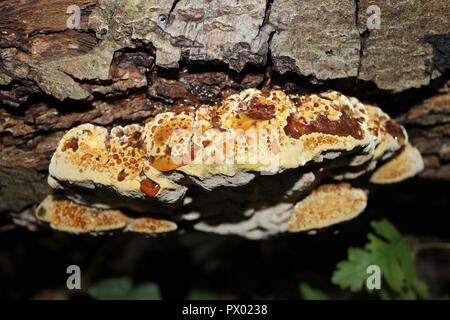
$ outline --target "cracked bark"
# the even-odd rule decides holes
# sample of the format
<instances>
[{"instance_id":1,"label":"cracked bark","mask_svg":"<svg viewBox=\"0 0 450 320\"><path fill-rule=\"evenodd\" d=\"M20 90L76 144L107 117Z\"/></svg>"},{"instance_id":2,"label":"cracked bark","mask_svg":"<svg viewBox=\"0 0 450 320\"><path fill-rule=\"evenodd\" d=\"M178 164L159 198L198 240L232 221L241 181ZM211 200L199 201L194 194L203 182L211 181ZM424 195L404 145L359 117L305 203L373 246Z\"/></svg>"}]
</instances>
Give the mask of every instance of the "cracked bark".
<instances>
[{"instance_id":1,"label":"cracked bark","mask_svg":"<svg viewBox=\"0 0 450 320\"><path fill-rule=\"evenodd\" d=\"M120 1L116 0L50 0L45 2L26 0L0 3L0 157L1 181L14 181L13 177L18 176L15 184L7 182L0 185L0 211L19 211L38 202L48 191L45 180L49 160L60 137L73 126L87 122L108 126L143 121L148 117L176 107L178 103L214 103L244 88L278 86L290 92L336 89L380 106L405 124L413 141L425 156L426 169L422 174L423 178L450 180L449 164L450 104L448 89L448 64L450 17L444 1L425 1L421 7L413 0L403 0L387 6L384 1L348 0L283 1L277 0L242 1L232 0L177 0L173 1L143 0ZM66 8L73 4L78 5L82 11L80 30L68 30ZM381 8L381 29L369 31L366 24L368 18L367 7L375 3ZM31 196L15 196L18 190L30 187L33 191Z\"/></svg>"}]
</instances>

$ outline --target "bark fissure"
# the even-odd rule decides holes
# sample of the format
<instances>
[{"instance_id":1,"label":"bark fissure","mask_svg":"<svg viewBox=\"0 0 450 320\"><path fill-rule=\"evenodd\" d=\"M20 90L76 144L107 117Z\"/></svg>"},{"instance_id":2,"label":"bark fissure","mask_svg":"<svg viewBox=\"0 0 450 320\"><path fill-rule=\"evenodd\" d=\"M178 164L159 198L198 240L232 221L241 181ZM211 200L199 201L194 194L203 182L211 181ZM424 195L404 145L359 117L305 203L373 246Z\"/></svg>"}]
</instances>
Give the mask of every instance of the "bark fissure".
<instances>
[{"instance_id":1,"label":"bark fissure","mask_svg":"<svg viewBox=\"0 0 450 320\"><path fill-rule=\"evenodd\" d=\"M168 17L167 17L170 21L170 18L177 5L181 0L174 0L168 14Z\"/></svg>"},{"instance_id":2,"label":"bark fissure","mask_svg":"<svg viewBox=\"0 0 450 320\"><path fill-rule=\"evenodd\" d=\"M271 10L273 3L274 0L266 0L266 4L264 18L262 24L259 26L258 31L258 32L255 38L258 38L263 28L263 27L267 25L269 21Z\"/></svg>"},{"instance_id":3,"label":"bark fissure","mask_svg":"<svg viewBox=\"0 0 450 320\"><path fill-rule=\"evenodd\" d=\"M362 64L362 60L364 56L364 51L366 46L366 42L369 36L370 36L370 32L369 29L367 29L361 33L359 30L359 13L360 7L359 0L355 0L355 26L360 38L360 45L358 62L357 73L356 77L358 80L360 73Z\"/></svg>"}]
</instances>

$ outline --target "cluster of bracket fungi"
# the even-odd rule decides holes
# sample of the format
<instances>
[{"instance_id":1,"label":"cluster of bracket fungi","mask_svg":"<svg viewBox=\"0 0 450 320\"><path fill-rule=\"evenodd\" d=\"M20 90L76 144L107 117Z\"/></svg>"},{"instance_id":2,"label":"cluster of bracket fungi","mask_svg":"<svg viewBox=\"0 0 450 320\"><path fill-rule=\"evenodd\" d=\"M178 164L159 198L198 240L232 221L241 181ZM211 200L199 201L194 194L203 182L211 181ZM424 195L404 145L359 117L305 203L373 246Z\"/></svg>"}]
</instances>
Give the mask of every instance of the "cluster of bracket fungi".
<instances>
[{"instance_id":1,"label":"cluster of bracket fungi","mask_svg":"<svg viewBox=\"0 0 450 320\"><path fill-rule=\"evenodd\" d=\"M354 218L365 209L368 199L366 190L356 185L366 176L369 183L382 184L398 182L413 176L424 168L420 152L409 143L406 131L378 107L361 103L357 99L332 91L316 94L294 95L278 90L266 90L248 89L225 99L219 106L179 106L172 112L160 113L142 125L135 124L108 129L90 124L82 124L68 131L61 140L51 160L48 182L58 192L49 196L36 208L36 218L50 223L54 229L76 233L121 230L151 234L191 227L197 230L222 234L235 234L251 239L260 239L284 232L297 232L322 228Z\"/></svg>"}]
</instances>

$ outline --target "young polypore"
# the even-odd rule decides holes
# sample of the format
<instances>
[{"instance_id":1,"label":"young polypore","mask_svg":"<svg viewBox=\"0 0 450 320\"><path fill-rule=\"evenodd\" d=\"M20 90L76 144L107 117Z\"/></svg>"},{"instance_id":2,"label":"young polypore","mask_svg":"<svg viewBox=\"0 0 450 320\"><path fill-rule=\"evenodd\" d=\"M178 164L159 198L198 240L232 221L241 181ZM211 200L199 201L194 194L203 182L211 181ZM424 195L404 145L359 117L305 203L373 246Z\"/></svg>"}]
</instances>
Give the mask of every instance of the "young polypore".
<instances>
[{"instance_id":1,"label":"young polypore","mask_svg":"<svg viewBox=\"0 0 450 320\"><path fill-rule=\"evenodd\" d=\"M173 231L177 229L177 225L169 221L144 217L135 219L128 217L118 210L108 210L82 205L55 195L48 195L37 208L35 212L36 219L49 223L52 229L74 233L100 233L113 230L124 229L124 231L129 231L152 234Z\"/></svg>"},{"instance_id":2,"label":"young polypore","mask_svg":"<svg viewBox=\"0 0 450 320\"><path fill-rule=\"evenodd\" d=\"M192 211L201 213L196 229L221 233L234 233L253 238L259 238L285 231L299 231L322 227L353 218L365 208L366 198L361 189L352 189L347 183L318 189L308 196L324 177L340 180L353 179L375 169L380 160L385 163L371 178L372 183L387 183L396 182L415 175L423 166L420 154L409 144L406 131L378 107L364 104L357 100L334 91L304 95L288 95L281 91L248 89L225 99L219 106L179 107L175 111L158 114L144 125L117 126L110 130L91 124L84 124L69 130L61 140L51 160L49 171L49 182L52 187L69 190L77 202L93 202L83 190L89 189L95 195L105 193L110 195L101 199L101 206L111 207L124 206L134 209L129 200L140 202L139 211L157 211L164 214L166 207L154 207L161 204L184 215ZM235 233L230 225L243 222L227 221L227 216L240 217L245 221L259 221L250 228L237 228ZM272 211L283 217L276 223L266 223ZM346 197L348 206L331 200L339 196ZM190 205L182 205L186 192L190 194ZM266 194L263 184L275 187ZM207 218L214 215L215 225L210 225ZM221 212L223 222L217 222L217 212ZM129 201L114 201L115 196ZM210 203L212 198L215 203L215 210Z\"/></svg>"}]
</instances>

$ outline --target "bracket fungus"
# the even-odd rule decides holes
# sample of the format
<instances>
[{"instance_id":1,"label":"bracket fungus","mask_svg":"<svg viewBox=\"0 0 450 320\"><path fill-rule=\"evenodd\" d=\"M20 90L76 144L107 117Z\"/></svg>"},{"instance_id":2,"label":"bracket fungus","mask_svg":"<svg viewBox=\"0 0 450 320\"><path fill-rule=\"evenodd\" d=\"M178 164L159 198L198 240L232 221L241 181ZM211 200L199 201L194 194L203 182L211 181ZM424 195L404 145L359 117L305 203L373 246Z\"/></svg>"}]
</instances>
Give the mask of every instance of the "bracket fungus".
<instances>
[{"instance_id":1,"label":"bracket fungus","mask_svg":"<svg viewBox=\"0 0 450 320\"><path fill-rule=\"evenodd\" d=\"M130 231L134 232L151 234L154 233L163 233L177 230L177 225L173 222L165 220L150 218L137 218L130 222L126 227L125 231Z\"/></svg>"},{"instance_id":2,"label":"bracket fungus","mask_svg":"<svg viewBox=\"0 0 450 320\"><path fill-rule=\"evenodd\" d=\"M36 209L36 216L40 221L48 222L53 229L74 233L107 231L122 228L126 226L130 220L118 210L106 210L80 205L64 198L60 198L54 195L48 195Z\"/></svg>"},{"instance_id":3,"label":"bracket fungus","mask_svg":"<svg viewBox=\"0 0 450 320\"><path fill-rule=\"evenodd\" d=\"M296 204L291 212L289 220L289 231L293 232L304 231L326 227L340 222L352 219L361 213L365 209L367 202L367 195L362 189L352 188L349 184L344 183L340 184L328 184L320 186L318 189L314 190L304 199Z\"/></svg>"},{"instance_id":4,"label":"bracket fungus","mask_svg":"<svg viewBox=\"0 0 450 320\"><path fill-rule=\"evenodd\" d=\"M140 232L177 229L175 222L157 221L147 218L133 220L119 219L121 208L161 215L172 221L177 221L190 216L195 229L223 234L237 234L254 240L287 231L294 232L321 228L354 218L365 209L367 201L366 191L351 186L357 178L375 170L369 181L378 184L397 182L413 176L424 168L419 152L408 141L407 131L378 107L361 103L358 99L333 91L316 94L294 95L278 90L248 89L228 97L220 105L180 106L172 111L158 114L145 123L114 127L110 130L93 124L83 124L69 130L60 141L49 167L49 184L56 189L63 189L67 197L81 205L102 208L102 215L115 215L125 229ZM59 225L52 219L52 227L68 231Z\"/></svg>"},{"instance_id":5,"label":"bracket fungus","mask_svg":"<svg viewBox=\"0 0 450 320\"><path fill-rule=\"evenodd\" d=\"M371 183L383 184L396 183L414 176L414 175L423 170L424 164L421 156L419 151L409 143L407 143L402 151L395 156L387 162L378 168L372 175L370 179Z\"/></svg>"},{"instance_id":6,"label":"bracket fungus","mask_svg":"<svg viewBox=\"0 0 450 320\"><path fill-rule=\"evenodd\" d=\"M166 220L156 219L146 217L133 219L127 216L118 210L110 210L97 208L79 204L70 200L51 194L44 199L37 208L35 212L36 219L49 223L52 228L58 230L77 234L82 233L100 233L108 231L123 229L124 231L128 231L151 234L156 233L162 233L176 230L178 226L174 223Z\"/></svg>"}]
</instances>

